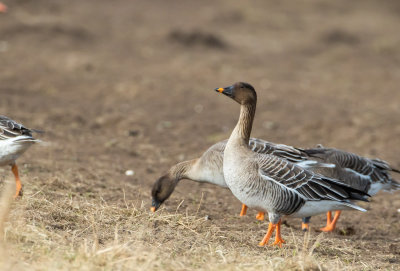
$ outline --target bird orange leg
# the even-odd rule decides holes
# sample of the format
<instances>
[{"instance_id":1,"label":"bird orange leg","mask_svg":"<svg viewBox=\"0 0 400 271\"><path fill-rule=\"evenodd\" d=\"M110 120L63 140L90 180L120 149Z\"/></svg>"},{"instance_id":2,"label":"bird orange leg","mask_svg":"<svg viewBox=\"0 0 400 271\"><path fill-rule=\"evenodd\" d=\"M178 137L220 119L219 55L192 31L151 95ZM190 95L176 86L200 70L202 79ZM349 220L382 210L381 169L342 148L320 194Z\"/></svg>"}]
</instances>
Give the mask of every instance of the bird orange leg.
<instances>
[{"instance_id":1,"label":"bird orange leg","mask_svg":"<svg viewBox=\"0 0 400 271\"><path fill-rule=\"evenodd\" d=\"M240 214L240 216L245 216L247 212L247 208L249 208L244 204L242 204L242 208Z\"/></svg>"},{"instance_id":2,"label":"bird orange leg","mask_svg":"<svg viewBox=\"0 0 400 271\"><path fill-rule=\"evenodd\" d=\"M256 217L257 220L262 221L263 221L265 217L265 213L263 212L259 212Z\"/></svg>"},{"instance_id":3,"label":"bird orange leg","mask_svg":"<svg viewBox=\"0 0 400 271\"><path fill-rule=\"evenodd\" d=\"M342 211L335 211L335 214L333 219L329 224L327 223L326 227L319 229L322 231L327 232L331 232L336 228L336 224L340 216L341 212Z\"/></svg>"},{"instance_id":4,"label":"bird orange leg","mask_svg":"<svg viewBox=\"0 0 400 271\"><path fill-rule=\"evenodd\" d=\"M332 220L332 215L331 211L328 211L327 214L327 225L330 224L331 224Z\"/></svg>"},{"instance_id":5,"label":"bird orange leg","mask_svg":"<svg viewBox=\"0 0 400 271\"><path fill-rule=\"evenodd\" d=\"M4 13L7 12L7 6L1 2L0 3L0 13Z\"/></svg>"},{"instance_id":6,"label":"bird orange leg","mask_svg":"<svg viewBox=\"0 0 400 271\"><path fill-rule=\"evenodd\" d=\"M302 231L308 231L309 229L309 223L306 223L302 222L301 229L302 227Z\"/></svg>"},{"instance_id":7,"label":"bird orange leg","mask_svg":"<svg viewBox=\"0 0 400 271\"><path fill-rule=\"evenodd\" d=\"M281 234L280 225L281 227L281 219L276 225L276 231L275 242L271 245L279 245L277 246L282 247L282 244L285 243L285 240L282 239Z\"/></svg>"},{"instance_id":8,"label":"bird orange leg","mask_svg":"<svg viewBox=\"0 0 400 271\"><path fill-rule=\"evenodd\" d=\"M327 214L327 219L326 226L322 228L319 229L322 231L327 231L329 228L329 226L332 222L332 215L331 211L328 211Z\"/></svg>"},{"instance_id":9,"label":"bird orange leg","mask_svg":"<svg viewBox=\"0 0 400 271\"><path fill-rule=\"evenodd\" d=\"M20 181L19 175L18 168L16 164L14 164L11 169L15 177L16 187L16 192L14 196L14 198L17 198L18 196L22 196L23 193L22 188L21 179Z\"/></svg>"},{"instance_id":10,"label":"bird orange leg","mask_svg":"<svg viewBox=\"0 0 400 271\"><path fill-rule=\"evenodd\" d=\"M268 228L268 230L262 241L259 244L259 246L264 246L267 242L268 244L268 242L272 235L275 230L277 224L274 224L270 222Z\"/></svg>"}]
</instances>

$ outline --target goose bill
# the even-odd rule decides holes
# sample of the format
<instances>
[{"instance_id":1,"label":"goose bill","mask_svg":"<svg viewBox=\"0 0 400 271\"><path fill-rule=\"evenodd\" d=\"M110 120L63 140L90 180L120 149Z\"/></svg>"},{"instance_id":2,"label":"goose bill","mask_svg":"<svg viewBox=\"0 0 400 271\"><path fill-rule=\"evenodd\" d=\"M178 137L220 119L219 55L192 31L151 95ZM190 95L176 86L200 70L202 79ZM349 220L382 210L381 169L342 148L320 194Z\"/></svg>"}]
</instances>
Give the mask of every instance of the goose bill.
<instances>
[{"instance_id":1,"label":"goose bill","mask_svg":"<svg viewBox=\"0 0 400 271\"><path fill-rule=\"evenodd\" d=\"M229 97L232 97L233 93L233 91L234 87L232 86L227 86L229 87L221 88L217 88L214 90L225 95Z\"/></svg>"}]
</instances>

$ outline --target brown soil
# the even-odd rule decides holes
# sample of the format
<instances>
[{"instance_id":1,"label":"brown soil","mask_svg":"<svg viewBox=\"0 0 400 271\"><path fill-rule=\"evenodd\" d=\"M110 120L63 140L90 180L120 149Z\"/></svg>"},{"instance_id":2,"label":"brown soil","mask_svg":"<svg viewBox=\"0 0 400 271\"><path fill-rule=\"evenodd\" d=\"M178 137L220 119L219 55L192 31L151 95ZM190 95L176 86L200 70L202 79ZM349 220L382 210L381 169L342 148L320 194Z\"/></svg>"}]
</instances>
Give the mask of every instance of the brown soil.
<instances>
[{"instance_id":1,"label":"brown soil","mask_svg":"<svg viewBox=\"0 0 400 271\"><path fill-rule=\"evenodd\" d=\"M252 136L289 145L309 147L318 143L389 161L395 167L400 167L400 92L398 88L400 81L400 3L396 1L252 1L248 2L236 1L87 1L3 0L9 7L8 13L0 15L0 113L46 133L38 136L49 144L34 147L18 160L24 185L24 197L12 204L9 220L6 224L6 238L10 254L19 259L10 263L24 268L50 266L61 269L122 268L126 265L164 269L241 268L253 269L281 267L279 259L293 259L294 242L303 240L299 220L288 219L282 233L288 242L283 252L275 248L260 249L256 246L268 224L255 222L253 210L243 219L236 218L241 205L228 191L211 185L182 181L159 213L149 215L150 191L153 182L172 165L180 161L197 157L212 144L228 137L238 117L238 106L228 99L216 94L213 89L241 81L249 82L257 89L259 100ZM360 270L371 269L400 269L400 195L381 192L367 205L369 213L344 212L335 233L320 236L313 251L311 268ZM81 265L77 264L80 249L88 244L97 244L94 254L115 242L115 231L127 249L140 244L144 257L158 263L154 266L137 255L120 262L116 255L116 263L91 261L93 254L87 253ZM321 216L311 219L314 230L323 225L326 219ZM0 174L1 181L13 179L5 167ZM62 266L50 265L52 257L60 257ZM295 260L287 268L301 268L300 260ZM312 229L310 243L319 235ZM125 170L134 170L134 176L125 176ZM265 263L261 268L253 259ZM205 215L211 219L203 222Z\"/></svg>"}]
</instances>

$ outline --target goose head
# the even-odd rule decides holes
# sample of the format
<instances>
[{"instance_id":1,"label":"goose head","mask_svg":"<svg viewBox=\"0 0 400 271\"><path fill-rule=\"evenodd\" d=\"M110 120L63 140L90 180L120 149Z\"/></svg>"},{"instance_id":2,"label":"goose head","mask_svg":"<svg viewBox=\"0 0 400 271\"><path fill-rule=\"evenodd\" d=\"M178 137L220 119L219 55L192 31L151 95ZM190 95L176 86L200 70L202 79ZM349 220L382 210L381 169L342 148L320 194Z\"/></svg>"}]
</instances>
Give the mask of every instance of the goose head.
<instances>
[{"instance_id":1,"label":"goose head","mask_svg":"<svg viewBox=\"0 0 400 271\"><path fill-rule=\"evenodd\" d=\"M257 96L254 87L247 83L243 82L238 82L230 86L223 88L217 88L214 90L225 95L231 98L237 102L242 105L251 104L255 103L257 100Z\"/></svg>"},{"instance_id":2,"label":"goose head","mask_svg":"<svg viewBox=\"0 0 400 271\"><path fill-rule=\"evenodd\" d=\"M166 199L168 199L174 190L176 185L178 181L176 178L170 176L170 174L166 174L158 179L154 184L152 190L151 194L152 196L152 205L150 209L154 213Z\"/></svg>"}]
</instances>

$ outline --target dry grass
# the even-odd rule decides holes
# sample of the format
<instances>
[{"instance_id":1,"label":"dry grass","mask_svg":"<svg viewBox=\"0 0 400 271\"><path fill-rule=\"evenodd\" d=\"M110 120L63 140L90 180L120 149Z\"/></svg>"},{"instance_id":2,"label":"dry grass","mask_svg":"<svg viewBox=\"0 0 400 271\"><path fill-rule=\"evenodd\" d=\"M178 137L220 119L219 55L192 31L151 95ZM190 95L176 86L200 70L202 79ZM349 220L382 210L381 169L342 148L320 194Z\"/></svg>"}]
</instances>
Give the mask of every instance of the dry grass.
<instances>
[{"instance_id":1,"label":"dry grass","mask_svg":"<svg viewBox=\"0 0 400 271\"><path fill-rule=\"evenodd\" d=\"M3 270L124 270L128 269L143 270L161 269L166 270L333 270L342 270L346 264L343 260L329 255L320 256L315 254L315 249L328 250L331 244L325 240L322 234L299 234L289 230L285 231L288 244L281 249L274 247L259 248L255 245L263 233L265 226L261 224L261 231L243 231L234 227L223 228L217 221L207 219L199 212L201 201L192 214L179 209L179 204L175 213L169 213L162 209L154 214L148 211L142 202L130 203L124 200L117 204L111 204L102 199L81 195L73 191L74 187L56 178L46 181L48 185L32 184L33 191L9 205L7 200L12 192L9 185L1 189L9 192L3 193L1 213L1 224L4 229L1 264ZM9 220L4 220L10 211Z\"/></svg>"}]
</instances>

